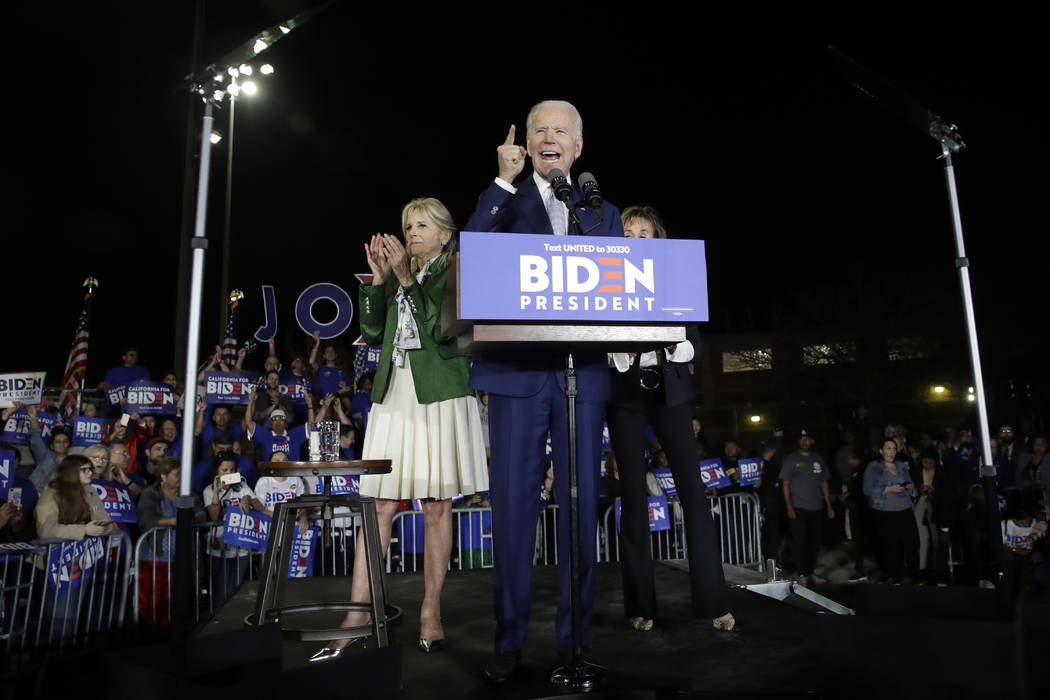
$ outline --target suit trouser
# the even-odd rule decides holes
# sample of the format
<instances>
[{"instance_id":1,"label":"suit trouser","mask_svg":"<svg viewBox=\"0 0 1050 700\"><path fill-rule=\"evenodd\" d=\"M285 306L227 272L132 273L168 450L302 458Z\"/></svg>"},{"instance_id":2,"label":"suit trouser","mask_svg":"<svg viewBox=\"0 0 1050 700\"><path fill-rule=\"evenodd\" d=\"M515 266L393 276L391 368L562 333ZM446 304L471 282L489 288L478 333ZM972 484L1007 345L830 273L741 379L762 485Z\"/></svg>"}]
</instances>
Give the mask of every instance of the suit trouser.
<instances>
[{"instance_id":1,"label":"suit trouser","mask_svg":"<svg viewBox=\"0 0 1050 700\"><path fill-rule=\"evenodd\" d=\"M825 510L809 510L795 507L796 517L789 520L793 541L793 548L795 559L795 564L800 574L808 576L813 575L822 540Z\"/></svg>"},{"instance_id":2,"label":"suit trouser","mask_svg":"<svg viewBox=\"0 0 1050 700\"><path fill-rule=\"evenodd\" d=\"M551 433L554 469L553 495L559 507L557 537L561 590L556 623L556 638L559 647L572 647L571 584L569 566L569 548L567 411L565 395L558 386L552 372L538 394L527 397L512 397L489 393L489 422L491 453L490 490L493 516L494 606L496 620L495 647L498 653L515 653L524 646L531 603L531 578L537 520L539 513L547 430ZM580 531L579 554L582 612L582 641L588 642L594 595L599 469L600 464L603 405L578 400L576 406L577 419L579 522Z\"/></svg>"},{"instance_id":3,"label":"suit trouser","mask_svg":"<svg viewBox=\"0 0 1050 700\"><path fill-rule=\"evenodd\" d=\"M683 509L689 560L692 613L697 616L718 617L728 612L728 601L719 548L707 498L695 457L695 442L692 432L690 405L667 407L653 401L644 406L621 406L610 404L608 411L610 436L620 475L621 507L620 554L626 616L652 619L656 611L656 603L643 455L647 422L651 425L667 455L678 496Z\"/></svg>"}]
</instances>

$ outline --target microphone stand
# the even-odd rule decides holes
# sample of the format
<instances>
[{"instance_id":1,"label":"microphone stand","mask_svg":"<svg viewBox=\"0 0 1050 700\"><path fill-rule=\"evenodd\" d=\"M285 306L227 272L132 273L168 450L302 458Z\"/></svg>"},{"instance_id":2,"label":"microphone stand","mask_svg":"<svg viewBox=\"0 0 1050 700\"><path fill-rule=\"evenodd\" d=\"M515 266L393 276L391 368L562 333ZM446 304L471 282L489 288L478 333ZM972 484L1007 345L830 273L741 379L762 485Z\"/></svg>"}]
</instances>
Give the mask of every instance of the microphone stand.
<instances>
[{"instance_id":1,"label":"microphone stand","mask_svg":"<svg viewBox=\"0 0 1050 700\"><path fill-rule=\"evenodd\" d=\"M582 597L579 559L580 555L579 488L579 470L577 448L578 443L576 417L577 378L571 349L566 355L565 390L567 409L567 432L568 454L570 547L569 552L571 590L570 592L572 633L572 658L569 664L555 668L551 673L550 682L573 690L586 692L592 690L602 677L601 668L583 660L582 625ZM575 231L574 235L585 235L575 206L569 204L570 231Z\"/></svg>"}]
</instances>

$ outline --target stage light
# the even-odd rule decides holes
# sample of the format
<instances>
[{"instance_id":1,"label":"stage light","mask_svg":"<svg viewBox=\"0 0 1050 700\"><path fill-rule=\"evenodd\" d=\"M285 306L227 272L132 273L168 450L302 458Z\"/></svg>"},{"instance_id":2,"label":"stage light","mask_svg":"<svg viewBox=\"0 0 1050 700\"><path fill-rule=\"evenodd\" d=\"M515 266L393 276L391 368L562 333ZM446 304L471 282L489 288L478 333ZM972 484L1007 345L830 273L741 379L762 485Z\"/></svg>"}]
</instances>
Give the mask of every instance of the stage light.
<instances>
[{"instance_id":1,"label":"stage light","mask_svg":"<svg viewBox=\"0 0 1050 700\"><path fill-rule=\"evenodd\" d=\"M271 75L274 71L274 67L270 64L263 64L260 68L260 72L264 75Z\"/></svg>"},{"instance_id":2,"label":"stage light","mask_svg":"<svg viewBox=\"0 0 1050 700\"><path fill-rule=\"evenodd\" d=\"M231 82L231 83L228 89L229 94L233 97L237 97L241 91L241 87L235 82Z\"/></svg>"},{"instance_id":3,"label":"stage light","mask_svg":"<svg viewBox=\"0 0 1050 700\"><path fill-rule=\"evenodd\" d=\"M228 74L232 77L234 77L238 76L239 72L238 68L234 66L232 66L227 69Z\"/></svg>"},{"instance_id":4,"label":"stage light","mask_svg":"<svg viewBox=\"0 0 1050 700\"><path fill-rule=\"evenodd\" d=\"M219 143L222 139L222 135L217 131L213 130L210 135L210 142L214 145Z\"/></svg>"},{"instance_id":5,"label":"stage light","mask_svg":"<svg viewBox=\"0 0 1050 700\"><path fill-rule=\"evenodd\" d=\"M970 394L974 394L975 392L975 387L971 386L969 387L968 388L968 393Z\"/></svg>"},{"instance_id":6,"label":"stage light","mask_svg":"<svg viewBox=\"0 0 1050 700\"><path fill-rule=\"evenodd\" d=\"M254 53L257 54L261 52L267 48L267 43L260 39L254 43L252 48Z\"/></svg>"},{"instance_id":7,"label":"stage light","mask_svg":"<svg viewBox=\"0 0 1050 700\"><path fill-rule=\"evenodd\" d=\"M933 392L937 394L943 394L946 390L944 386L943 386L938 385L933 387Z\"/></svg>"},{"instance_id":8,"label":"stage light","mask_svg":"<svg viewBox=\"0 0 1050 700\"><path fill-rule=\"evenodd\" d=\"M283 25L279 25L279 27L280 31L284 34L288 34L291 30L291 29Z\"/></svg>"},{"instance_id":9,"label":"stage light","mask_svg":"<svg viewBox=\"0 0 1050 700\"><path fill-rule=\"evenodd\" d=\"M239 68L239 72L243 75L251 75L253 71L252 67L246 64L242 64Z\"/></svg>"},{"instance_id":10,"label":"stage light","mask_svg":"<svg viewBox=\"0 0 1050 700\"><path fill-rule=\"evenodd\" d=\"M213 79L213 82L221 84L224 80L225 79L225 75L221 73L220 74L216 74Z\"/></svg>"},{"instance_id":11,"label":"stage light","mask_svg":"<svg viewBox=\"0 0 1050 700\"><path fill-rule=\"evenodd\" d=\"M761 415L752 415L748 418L752 424L757 424L761 423L762 418Z\"/></svg>"},{"instance_id":12,"label":"stage light","mask_svg":"<svg viewBox=\"0 0 1050 700\"><path fill-rule=\"evenodd\" d=\"M215 90L213 94L213 100L220 103L225 93L221 90Z\"/></svg>"},{"instance_id":13,"label":"stage light","mask_svg":"<svg viewBox=\"0 0 1050 700\"><path fill-rule=\"evenodd\" d=\"M973 394L968 394L967 397L967 401L971 402L976 401L976 396Z\"/></svg>"},{"instance_id":14,"label":"stage light","mask_svg":"<svg viewBox=\"0 0 1050 700\"><path fill-rule=\"evenodd\" d=\"M240 85L244 93L248 95L255 95L258 89L256 83L253 81L249 80Z\"/></svg>"}]
</instances>

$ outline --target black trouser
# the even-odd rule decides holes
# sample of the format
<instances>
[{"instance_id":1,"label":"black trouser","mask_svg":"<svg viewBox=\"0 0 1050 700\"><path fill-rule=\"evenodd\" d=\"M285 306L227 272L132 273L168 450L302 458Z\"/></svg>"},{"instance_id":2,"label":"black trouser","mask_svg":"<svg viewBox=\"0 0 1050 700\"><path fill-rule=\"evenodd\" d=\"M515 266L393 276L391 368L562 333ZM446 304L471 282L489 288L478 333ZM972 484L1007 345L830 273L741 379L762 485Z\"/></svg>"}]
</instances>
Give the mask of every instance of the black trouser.
<instances>
[{"instance_id":1,"label":"black trouser","mask_svg":"<svg viewBox=\"0 0 1050 700\"><path fill-rule=\"evenodd\" d=\"M825 511L795 508L796 517L789 520L793 541L793 549L796 567L800 575L808 576L813 575L822 540Z\"/></svg>"},{"instance_id":2,"label":"black trouser","mask_svg":"<svg viewBox=\"0 0 1050 700\"><path fill-rule=\"evenodd\" d=\"M897 579L904 573L914 574L917 569L918 557L918 533L914 515L911 509L896 511L872 510L878 541L878 548L881 560L880 564L884 575Z\"/></svg>"},{"instance_id":3,"label":"black trouser","mask_svg":"<svg viewBox=\"0 0 1050 700\"><path fill-rule=\"evenodd\" d=\"M695 456L695 442L692 432L690 406L685 404L669 407L662 405L663 393L659 390L642 406L609 405L607 413L611 441L619 469L621 497L621 524L620 551L626 616L653 619L656 607L643 454L646 444L646 422L651 425L667 455L678 496L683 508L690 569L692 611L694 615L712 618L728 613L728 599L715 529Z\"/></svg>"}]
</instances>

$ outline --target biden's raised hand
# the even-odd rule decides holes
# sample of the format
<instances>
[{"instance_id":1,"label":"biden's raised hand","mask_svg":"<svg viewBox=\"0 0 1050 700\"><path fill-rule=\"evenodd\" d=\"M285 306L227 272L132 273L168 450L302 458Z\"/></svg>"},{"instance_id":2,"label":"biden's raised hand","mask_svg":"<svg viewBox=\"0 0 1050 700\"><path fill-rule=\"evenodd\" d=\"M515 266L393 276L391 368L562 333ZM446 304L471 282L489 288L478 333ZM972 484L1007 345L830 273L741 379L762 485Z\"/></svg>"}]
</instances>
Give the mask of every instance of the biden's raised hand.
<instances>
[{"instance_id":1,"label":"biden's raised hand","mask_svg":"<svg viewBox=\"0 0 1050 700\"><path fill-rule=\"evenodd\" d=\"M515 144L516 126L511 125L504 143L497 148L499 177L509 183L513 181L523 170L526 157L526 149L522 146Z\"/></svg>"}]
</instances>

